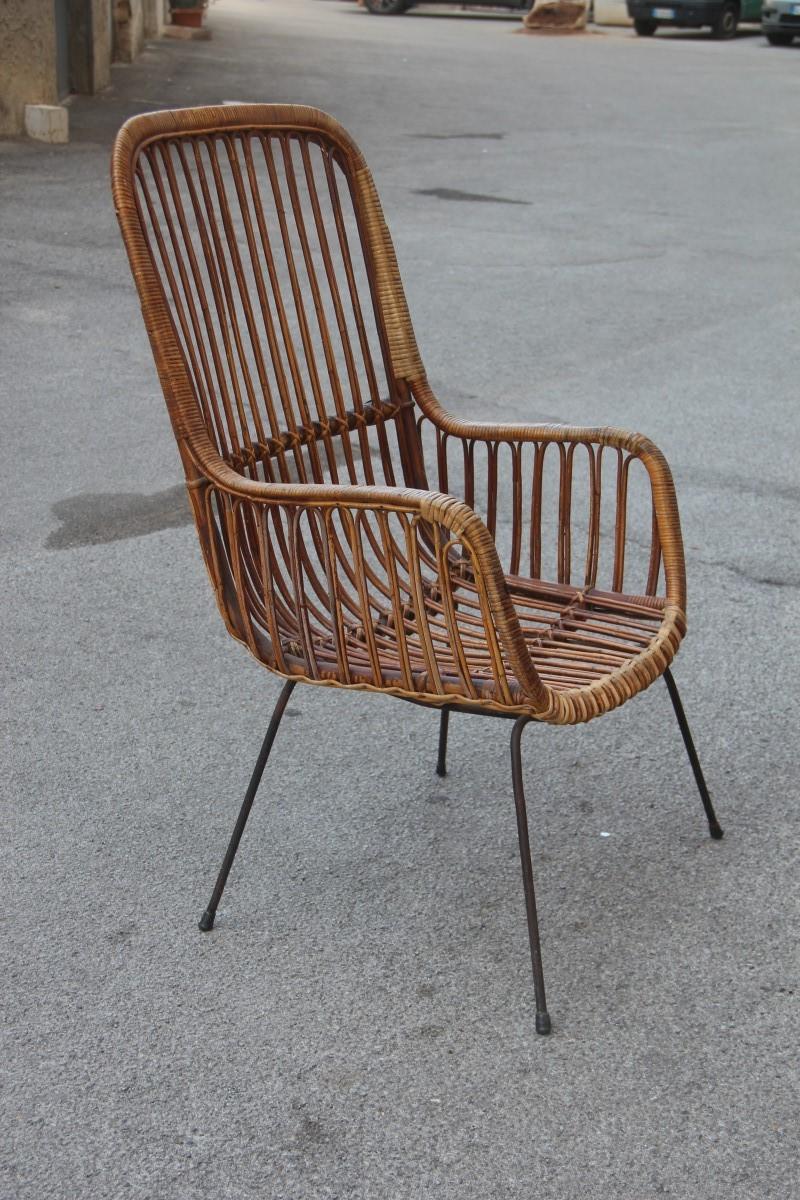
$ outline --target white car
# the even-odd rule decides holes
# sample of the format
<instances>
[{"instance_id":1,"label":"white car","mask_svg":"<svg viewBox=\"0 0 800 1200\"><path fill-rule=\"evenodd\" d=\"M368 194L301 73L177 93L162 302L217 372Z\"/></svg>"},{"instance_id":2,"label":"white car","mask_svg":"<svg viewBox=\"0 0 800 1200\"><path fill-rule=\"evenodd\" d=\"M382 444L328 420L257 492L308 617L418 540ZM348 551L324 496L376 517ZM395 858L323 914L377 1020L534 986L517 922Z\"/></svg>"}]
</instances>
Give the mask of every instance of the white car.
<instances>
[{"instance_id":1,"label":"white car","mask_svg":"<svg viewBox=\"0 0 800 1200\"><path fill-rule=\"evenodd\" d=\"M800 4L792 0L765 0L762 10L762 29L767 39L770 44L783 46L791 44L794 37L800 37Z\"/></svg>"}]
</instances>

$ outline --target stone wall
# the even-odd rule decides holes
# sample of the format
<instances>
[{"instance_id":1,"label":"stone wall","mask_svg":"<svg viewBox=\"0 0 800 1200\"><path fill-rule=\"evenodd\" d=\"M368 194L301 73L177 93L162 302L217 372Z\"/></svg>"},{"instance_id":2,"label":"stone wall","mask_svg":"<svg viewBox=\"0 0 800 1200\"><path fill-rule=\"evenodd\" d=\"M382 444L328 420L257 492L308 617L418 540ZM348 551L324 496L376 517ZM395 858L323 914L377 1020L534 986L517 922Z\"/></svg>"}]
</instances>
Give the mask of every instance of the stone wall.
<instances>
[{"instance_id":1,"label":"stone wall","mask_svg":"<svg viewBox=\"0 0 800 1200\"><path fill-rule=\"evenodd\" d=\"M0 0L0 122L0 135L12 135L21 133L24 127L24 109L26 104L58 104L56 77L56 48L54 10L53 0Z\"/></svg>"},{"instance_id":2,"label":"stone wall","mask_svg":"<svg viewBox=\"0 0 800 1200\"><path fill-rule=\"evenodd\" d=\"M92 94L106 87L110 83L111 31L110 10L108 0L68 0L70 85L72 90L79 93Z\"/></svg>"},{"instance_id":3,"label":"stone wall","mask_svg":"<svg viewBox=\"0 0 800 1200\"><path fill-rule=\"evenodd\" d=\"M159 37L166 22L166 0L143 0L144 35L145 39L153 39Z\"/></svg>"},{"instance_id":4,"label":"stone wall","mask_svg":"<svg viewBox=\"0 0 800 1200\"><path fill-rule=\"evenodd\" d=\"M110 82L110 70L112 46L111 14L108 0L89 0L92 10L92 38L93 72L93 85L90 91L94 93L108 86Z\"/></svg>"},{"instance_id":5,"label":"stone wall","mask_svg":"<svg viewBox=\"0 0 800 1200\"><path fill-rule=\"evenodd\" d=\"M25 104L58 105L56 29L54 0L0 0L0 137L23 133ZM75 92L93 94L109 85L113 44L115 59L129 63L140 53L145 37L158 37L163 27L165 0L65 0L68 30L67 34L68 88Z\"/></svg>"},{"instance_id":6,"label":"stone wall","mask_svg":"<svg viewBox=\"0 0 800 1200\"><path fill-rule=\"evenodd\" d=\"M144 14L142 0L113 0L113 14L115 27L114 48L115 61L132 62L142 50L144 39Z\"/></svg>"}]
</instances>

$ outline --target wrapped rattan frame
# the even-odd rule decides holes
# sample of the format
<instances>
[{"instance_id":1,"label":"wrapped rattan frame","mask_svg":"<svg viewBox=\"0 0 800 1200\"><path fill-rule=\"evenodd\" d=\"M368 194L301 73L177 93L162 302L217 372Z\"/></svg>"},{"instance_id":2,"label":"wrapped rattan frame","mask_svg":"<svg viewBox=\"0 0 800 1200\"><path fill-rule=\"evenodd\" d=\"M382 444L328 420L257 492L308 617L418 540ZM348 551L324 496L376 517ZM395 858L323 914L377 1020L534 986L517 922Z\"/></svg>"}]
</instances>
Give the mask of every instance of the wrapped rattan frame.
<instances>
[{"instance_id":1,"label":"wrapped rattan frame","mask_svg":"<svg viewBox=\"0 0 800 1200\"><path fill-rule=\"evenodd\" d=\"M356 144L335 120L318 110L296 105L228 105L148 114L130 119L117 136L111 165L114 201L159 375L182 460L204 558L227 629L267 667L283 676L326 685L381 691L436 706L455 705L562 724L584 721L614 708L653 682L669 665L685 631L685 570L674 484L664 457L647 438L615 429L466 423L445 412L431 391L419 355L394 252L372 177ZM404 456L397 469L403 487L255 480L221 454L207 428L137 199L137 163L155 143L244 134L276 132L330 146L349 183L389 380L389 396L371 408L370 421L396 420L402 428ZM527 443L611 448L645 465L652 495L653 541L646 597L661 617L649 643L623 663L580 687L554 687L544 681L532 658L492 536L485 523L465 501L430 488L411 413L449 437L521 447ZM396 630L397 662L386 647L378 648L374 602L359 590L359 552L352 529L368 529L368 540L384 571L378 586L387 621ZM320 562L328 565L329 602L296 587L310 535ZM474 606L467 638L455 588L467 576ZM278 586L269 556L278 521L287 564ZM303 429L304 438L327 437L345 421L341 415ZM484 631L477 676L471 662L479 621ZM404 647L405 623L413 627L415 660ZM395 577L398 560L408 575L403 587ZM316 625L305 621L304 608L314 609ZM405 552L396 558L397 538L404 539ZM624 519L613 535L625 541ZM328 639L319 637L320 622L327 623ZM663 596L657 593L660 568L664 579Z\"/></svg>"}]
</instances>

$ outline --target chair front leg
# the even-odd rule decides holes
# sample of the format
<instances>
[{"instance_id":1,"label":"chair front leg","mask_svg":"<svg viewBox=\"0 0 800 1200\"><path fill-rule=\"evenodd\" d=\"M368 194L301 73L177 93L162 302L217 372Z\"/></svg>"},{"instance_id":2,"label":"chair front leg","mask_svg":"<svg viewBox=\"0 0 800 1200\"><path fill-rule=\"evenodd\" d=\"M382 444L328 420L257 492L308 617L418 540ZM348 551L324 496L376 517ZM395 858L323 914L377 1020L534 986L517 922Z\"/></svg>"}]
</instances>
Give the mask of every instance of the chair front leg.
<instances>
[{"instance_id":1,"label":"chair front leg","mask_svg":"<svg viewBox=\"0 0 800 1200\"><path fill-rule=\"evenodd\" d=\"M547 1009L535 895L531 859L526 806L522 778L521 755L521 733L530 719L524 716L516 720L512 731L511 742L512 775L527 918L536 1007L535 1027L538 1034L547 1035L551 1030L551 1021Z\"/></svg>"},{"instance_id":2,"label":"chair front leg","mask_svg":"<svg viewBox=\"0 0 800 1200\"><path fill-rule=\"evenodd\" d=\"M691 765L707 819L711 838L721 840L724 832L719 823L715 813L680 697L676 684L669 668L664 671L664 677Z\"/></svg>"},{"instance_id":3,"label":"chair front leg","mask_svg":"<svg viewBox=\"0 0 800 1200\"><path fill-rule=\"evenodd\" d=\"M201 931L206 932L213 929L216 912L248 818L277 732L296 681L290 678L284 685L273 713L235 826L217 880L211 899L198 924Z\"/></svg>"}]
</instances>

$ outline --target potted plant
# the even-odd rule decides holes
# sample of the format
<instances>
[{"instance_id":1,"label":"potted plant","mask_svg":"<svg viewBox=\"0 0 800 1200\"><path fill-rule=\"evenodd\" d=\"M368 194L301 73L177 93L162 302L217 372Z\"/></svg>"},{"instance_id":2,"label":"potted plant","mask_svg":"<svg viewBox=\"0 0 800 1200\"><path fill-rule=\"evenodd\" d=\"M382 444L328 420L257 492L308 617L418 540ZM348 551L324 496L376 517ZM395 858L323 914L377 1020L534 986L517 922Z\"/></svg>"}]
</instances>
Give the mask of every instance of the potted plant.
<instances>
[{"instance_id":1,"label":"potted plant","mask_svg":"<svg viewBox=\"0 0 800 1200\"><path fill-rule=\"evenodd\" d=\"M185 27L198 28L202 26L203 16L208 0L169 0L171 20L172 24Z\"/></svg>"}]
</instances>

